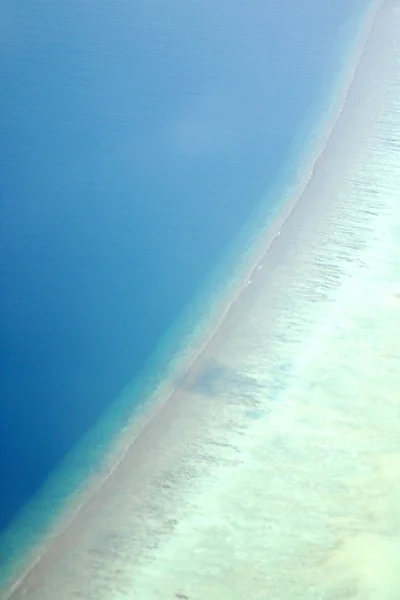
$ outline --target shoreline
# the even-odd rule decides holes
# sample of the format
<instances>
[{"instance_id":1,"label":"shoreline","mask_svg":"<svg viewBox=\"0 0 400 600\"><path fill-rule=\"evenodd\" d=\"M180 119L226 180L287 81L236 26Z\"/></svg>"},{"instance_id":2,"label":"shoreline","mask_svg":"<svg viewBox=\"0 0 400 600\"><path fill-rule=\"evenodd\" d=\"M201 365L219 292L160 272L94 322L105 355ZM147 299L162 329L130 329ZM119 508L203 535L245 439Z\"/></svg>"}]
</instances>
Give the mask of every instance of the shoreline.
<instances>
[{"instance_id":1,"label":"shoreline","mask_svg":"<svg viewBox=\"0 0 400 600\"><path fill-rule=\"evenodd\" d=\"M183 368L176 367L176 371L183 372L183 376L187 376L194 370L207 349L218 335L222 325L247 287L250 280L258 269L285 225L300 202L314 173L315 168L325 151L330 138L346 106L347 98L352 88L352 84L375 21L384 4L380 2L374 8L368 9L359 27L363 31L356 36L360 38L344 77L345 81L328 112L328 116L322 127L321 136L317 135L316 147L311 154L305 156L305 162L300 171L306 174L305 179L283 192L283 197L292 197L284 203L267 231L260 235L262 241L240 267L240 280L231 293L229 303L224 302L224 308L217 306L217 314L206 335L197 344L192 356ZM147 402L143 409L143 414L139 415L136 422L129 425L127 431L123 431L120 439L114 445L100 470L107 471L104 477L99 481L101 474L94 474L93 480L85 490L77 493L77 505L63 512L70 514L64 516L63 521L42 545L42 552L25 568L20 576L6 590L5 600L11 597L25 579L45 557L52 545L59 540L78 517L82 510L101 489L117 470L129 452L142 435L146 436L146 431L150 423L159 417L172 398L176 390L174 387L163 396L162 391L171 387L171 382L167 381L161 388L157 400ZM177 379L172 376L172 385ZM223 297L220 302L215 304L223 304Z\"/></svg>"}]
</instances>

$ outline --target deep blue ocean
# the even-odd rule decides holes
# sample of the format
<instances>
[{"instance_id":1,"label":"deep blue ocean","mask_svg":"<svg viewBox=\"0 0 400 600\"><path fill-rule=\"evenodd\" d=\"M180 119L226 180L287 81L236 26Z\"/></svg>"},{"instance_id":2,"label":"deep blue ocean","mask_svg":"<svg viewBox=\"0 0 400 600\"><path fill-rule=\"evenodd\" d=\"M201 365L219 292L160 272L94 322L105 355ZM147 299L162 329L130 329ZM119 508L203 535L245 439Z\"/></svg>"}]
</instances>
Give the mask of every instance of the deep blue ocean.
<instances>
[{"instance_id":1,"label":"deep blue ocean","mask_svg":"<svg viewBox=\"0 0 400 600\"><path fill-rule=\"evenodd\" d=\"M7 524L128 383L139 374L163 334L188 306L259 204L269 186L275 183L288 157L290 145L326 95L338 69L341 46L369 2L365 0L131 0L5 0L0 10L0 531Z\"/></svg>"}]
</instances>

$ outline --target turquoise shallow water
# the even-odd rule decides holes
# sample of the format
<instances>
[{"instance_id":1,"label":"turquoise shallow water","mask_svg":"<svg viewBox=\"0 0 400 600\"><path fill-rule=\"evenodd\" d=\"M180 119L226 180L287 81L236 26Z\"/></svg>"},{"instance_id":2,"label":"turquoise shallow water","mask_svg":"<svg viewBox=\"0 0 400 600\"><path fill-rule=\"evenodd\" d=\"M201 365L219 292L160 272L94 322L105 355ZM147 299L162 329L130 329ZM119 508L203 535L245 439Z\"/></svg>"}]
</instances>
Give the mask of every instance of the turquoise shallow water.
<instances>
[{"instance_id":1,"label":"turquoise shallow water","mask_svg":"<svg viewBox=\"0 0 400 600\"><path fill-rule=\"evenodd\" d=\"M329 7L310 1L300 8L291 2L252 3L249 7L205 6L175 12L155 3L114 11L108 3L83 9L81 4L23 6L4 9L3 76L6 92L1 102L8 117L2 131L8 172L2 190L2 290L2 321L10 324L2 334L2 364L1 475L6 492L1 499L1 519L5 526L26 502L31 502L3 539L2 558L15 556L41 536L66 500L93 472L109 446L149 393L166 378L173 356L177 362L207 324L213 305L228 294L240 271L239 260L251 252L261 230L279 208L280 191L292 181L310 133L318 129L363 9L369 4L359 1L351 14L345 3L331 3ZM32 503L31 499L47 478L47 484Z\"/></svg>"}]
</instances>

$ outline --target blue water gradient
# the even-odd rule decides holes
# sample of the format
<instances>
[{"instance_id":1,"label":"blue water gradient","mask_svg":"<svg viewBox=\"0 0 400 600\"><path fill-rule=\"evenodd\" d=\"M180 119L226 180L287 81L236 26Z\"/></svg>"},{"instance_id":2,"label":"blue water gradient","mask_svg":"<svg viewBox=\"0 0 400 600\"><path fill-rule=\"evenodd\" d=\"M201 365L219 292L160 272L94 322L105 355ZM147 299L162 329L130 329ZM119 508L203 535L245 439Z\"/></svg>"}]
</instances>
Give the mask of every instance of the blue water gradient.
<instances>
[{"instance_id":1,"label":"blue water gradient","mask_svg":"<svg viewBox=\"0 0 400 600\"><path fill-rule=\"evenodd\" d=\"M163 335L175 322L178 333L181 316L252 215L270 186L277 184L294 141L323 100L339 66L340 46L369 2L365 0L321 0L175 1L74 0L10 2L0 7L0 144L1 166L0 191L0 530L5 527L116 397L142 371Z\"/></svg>"}]
</instances>

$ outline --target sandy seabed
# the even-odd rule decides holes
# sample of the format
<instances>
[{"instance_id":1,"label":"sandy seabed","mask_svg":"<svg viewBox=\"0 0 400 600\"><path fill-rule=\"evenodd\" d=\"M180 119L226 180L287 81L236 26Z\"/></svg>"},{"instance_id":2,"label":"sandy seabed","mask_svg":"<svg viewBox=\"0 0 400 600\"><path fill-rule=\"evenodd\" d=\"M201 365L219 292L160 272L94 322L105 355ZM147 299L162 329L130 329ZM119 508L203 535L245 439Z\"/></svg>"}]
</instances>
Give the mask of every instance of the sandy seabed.
<instances>
[{"instance_id":1,"label":"sandy seabed","mask_svg":"<svg viewBox=\"0 0 400 600\"><path fill-rule=\"evenodd\" d=\"M289 600L400 600L400 11L398 2L389 1L377 17L354 78L345 106L303 195L214 336L170 398L141 431L115 470L29 571L4 596L13 600Z\"/></svg>"}]
</instances>

